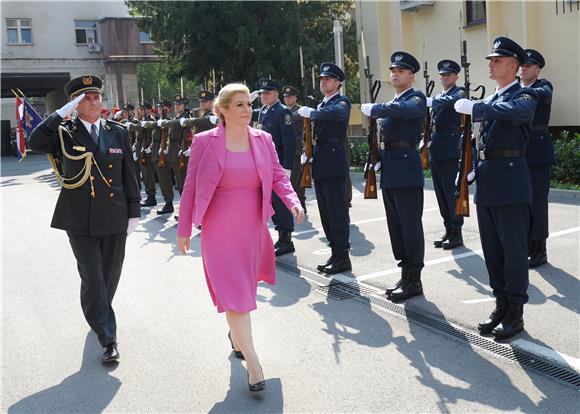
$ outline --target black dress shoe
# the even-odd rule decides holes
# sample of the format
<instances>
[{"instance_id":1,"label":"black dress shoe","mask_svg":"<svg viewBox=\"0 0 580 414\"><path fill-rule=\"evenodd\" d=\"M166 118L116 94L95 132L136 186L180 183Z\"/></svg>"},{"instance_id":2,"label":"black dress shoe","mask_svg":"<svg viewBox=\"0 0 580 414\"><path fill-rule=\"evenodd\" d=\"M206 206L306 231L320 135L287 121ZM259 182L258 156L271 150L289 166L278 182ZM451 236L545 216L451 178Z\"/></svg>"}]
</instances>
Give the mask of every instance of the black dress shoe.
<instances>
[{"instance_id":1,"label":"black dress shoe","mask_svg":"<svg viewBox=\"0 0 580 414\"><path fill-rule=\"evenodd\" d=\"M157 205L157 203L155 197L146 197L148 198L144 201L146 202L141 203L141 207L152 207Z\"/></svg>"},{"instance_id":2,"label":"black dress shoe","mask_svg":"<svg viewBox=\"0 0 580 414\"><path fill-rule=\"evenodd\" d=\"M179 216L177 215L175 215L174 218L177 222L179 220Z\"/></svg>"},{"instance_id":3,"label":"black dress shoe","mask_svg":"<svg viewBox=\"0 0 580 414\"><path fill-rule=\"evenodd\" d=\"M544 264L547 262L546 240L533 240L533 248L528 262L529 268L535 268Z\"/></svg>"},{"instance_id":4,"label":"black dress shoe","mask_svg":"<svg viewBox=\"0 0 580 414\"><path fill-rule=\"evenodd\" d=\"M463 245L464 244L463 242L461 228L457 229L453 229L449 235L448 240L443 242L441 247L445 250L450 250Z\"/></svg>"},{"instance_id":5,"label":"black dress shoe","mask_svg":"<svg viewBox=\"0 0 580 414\"><path fill-rule=\"evenodd\" d=\"M174 208L172 203L166 203L163 208L157 211L157 214L160 215L172 213L174 212Z\"/></svg>"},{"instance_id":6,"label":"black dress shoe","mask_svg":"<svg viewBox=\"0 0 580 414\"><path fill-rule=\"evenodd\" d=\"M449 234L449 230L446 230L445 234L440 238L442 239L434 240L433 243L434 247L439 248L441 248L443 244L447 239L448 241Z\"/></svg>"},{"instance_id":7,"label":"black dress shoe","mask_svg":"<svg viewBox=\"0 0 580 414\"><path fill-rule=\"evenodd\" d=\"M293 242L289 241L281 241L278 245L278 246L275 250L275 255L276 257L295 252L295 248Z\"/></svg>"},{"instance_id":8,"label":"black dress shoe","mask_svg":"<svg viewBox=\"0 0 580 414\"><path fill-rule=\"evenodd\" d=\"M498 326L506 315L507 307L507 299L500 297L496 297L496 306L490 315L488 319L478 324L478 329L481 335L490 335L494 329Z\"/></svg>"},{"instance_id":9,"label":"black dress shoe","mask_svg":"<svg viewBox=\"0 0 580 414\"><path fill-rule=\"evenodd\" d=\"M415 296L419 296L423 294L422 284L420 280L414 279L412 280L407 280L403 281L401 287L391 292L391 293L388 297L389 300L396 303L404 301Z\"/></svg>"},{"instance_id":10,"label":"black dress shoe","mask_svg":"<svg viewBox=\"0 0 580 414\"><path fill-rule=\"evenodd\" d=\"M352 265L349 256L349 249L341 249L343 250L336 249L335 259L331 263L323 268L322 272L328 275L330 275L352 270Z\"/></svg>"},{"instance_id":11,"label":"black dress shoe","mask_svg":"<svg viewBox=\"0 0 580 414\"><path fill-rule=\"evenodd\" d=\"M403 278L401 278L392 286L386 289L386 292L385 292L387 296L391 295L392 293L393 292L400 288L403 284Z\"/></svg>"},{"instance_id":12,"label":"black dress shoe","mask_svg":"<svg viewBox=\"0 0 580 414\"><path fill-rule=\"evenodd\" d=\"M120 355L117 349L117 345L116 343L112 343L108 345L107 345L101 359L102 359L102 363L109 363L117 361L119 359Z\"/></svg>"},{"instance_id":13,"label":"black dress shoe","mask_svg":"<svg viewBox=\"0 0 580 414\"><path fill-rule=\"evenodd\" d=\"M234 354L238 359L245 360L244 356L241 350L236 350L233 343L231 336L231 332L228 332L228 338L230 342L232 350L234 351Z\"/></svg>"},{"instance_id":14,"label":"black dress shoe","mask_svg":"<svg viewBox=\"0 0 580 414\"><path fill-rule=\"evenodd\" d=\"M324 263L317 265L317 271L322 272L323 272L324 268L330 265L334 260L336 256L336 250L334 249L332 249L332 251L331 255L328 260Z\"/></svg>"},{"instance_id":15,"label":"black dress shoe","mask_svg":"<svg viewBox=\"0 0 580 414\"><path fill-rule=\"evenodd\" d=\"M249 381L249 373L248 375L248 380L249 390L252 392L258 392L263 391L266 387L266 383L265 379L262 380L254 384L251 384ZM263 376L263 372L261 366L260 369L262 372L262 378Z\"/></svg>"},{"instance_id":16,"label":"black dress shoe","mask_svg":"<svg viewBox=\"0 0 580 414\"><path fill-rule=\"evenodd\" d=\"M508 303L507 310L505 316L502 320L500 325L493 329L494 340L501 341L509 339L524 330L523 309L523 304L518 304Z\"/></svg>"}]
</instances>

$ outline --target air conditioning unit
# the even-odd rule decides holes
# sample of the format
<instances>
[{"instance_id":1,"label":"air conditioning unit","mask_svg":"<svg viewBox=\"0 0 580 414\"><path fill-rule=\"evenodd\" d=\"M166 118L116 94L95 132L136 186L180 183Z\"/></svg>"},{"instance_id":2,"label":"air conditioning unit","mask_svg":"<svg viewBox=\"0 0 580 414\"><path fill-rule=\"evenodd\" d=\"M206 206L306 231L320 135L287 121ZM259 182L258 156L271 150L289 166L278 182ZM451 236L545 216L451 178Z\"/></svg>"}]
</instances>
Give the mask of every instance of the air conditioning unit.
<instances>
[{"instance_id":1,"label":"air conditioning unit","mask_svg":"<svg viewBox=\"0 0 580 414\"><path fill-rule=\"evenodd\" d=\"M400 9L403 11L418 11L419 8L427 6L433 6L435 2L435 0L401 0L399 1L400 5Z\"/></svg>"},{"instance_id":2,"label":"air conditioning unit","mask_svg":"<svg viewBox=\"0 0 580 414\"><path fill-rule=\"evenodd\" d=\"M100 44L92 43L88 45L88 51L92 53L96 53L101 52L101 46Z\"/></svg>"}]
</instances>

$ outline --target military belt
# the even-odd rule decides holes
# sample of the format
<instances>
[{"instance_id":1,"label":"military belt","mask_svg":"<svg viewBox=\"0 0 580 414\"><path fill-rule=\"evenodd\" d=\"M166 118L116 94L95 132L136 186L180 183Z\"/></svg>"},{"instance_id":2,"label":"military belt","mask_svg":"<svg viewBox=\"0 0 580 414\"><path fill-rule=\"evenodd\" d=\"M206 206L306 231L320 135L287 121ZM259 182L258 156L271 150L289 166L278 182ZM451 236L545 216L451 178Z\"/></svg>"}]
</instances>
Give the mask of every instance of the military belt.
<instances>
[{"instance_id":1,"label":"military belt","mask_svg":"<svg viewBox=\"0 0 580 414\"><path fill-rule=\"evenodd\" d=\"M387 142L386 145L386 149L405 149L416 148L416 144L413 143L408 141L394 141L392 142Z\"/></svg>"},{"instance_id":2,"label":"military belt","mask_svg":"<svg viewBox=\"0 0 580 414\"><path fill-rule=\"evenodd\" d=\"M493 150L484 150L478 150L478 155L480 160L485 160L503 158L519 158L524 157L524 151L515 149Z\"/></svg>"}]
</instances>

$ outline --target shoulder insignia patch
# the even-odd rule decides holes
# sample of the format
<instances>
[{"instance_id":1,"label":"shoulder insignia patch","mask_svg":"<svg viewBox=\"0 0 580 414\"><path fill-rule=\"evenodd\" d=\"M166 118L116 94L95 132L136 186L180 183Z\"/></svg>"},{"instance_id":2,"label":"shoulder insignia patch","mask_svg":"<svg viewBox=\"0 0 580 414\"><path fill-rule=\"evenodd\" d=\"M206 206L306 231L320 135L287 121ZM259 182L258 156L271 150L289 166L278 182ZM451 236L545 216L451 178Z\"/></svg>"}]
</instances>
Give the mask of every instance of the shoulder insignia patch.
<instances>
[{"instance_id":1,"label":"shoulder insignia patch","mask_svg":"<svg viewBox=\"0 0 580 414\"><path fill-rule=\"evenodd\" d=\"M416 103L417 104L421 104L422 101L420 97L416 96L414 97L412 97L412 101Z\"/></svg>"},{"instance_id":2,"label":"shoulder insignia patch","mask_svg":"<svg viewBox=\"0 0 580 414\"><path fill-rule=\"evenodd\" d=\"M459 97L464 98L466 95L465 91L462 89L461 88L458 92L458 96L461 96Z\"/></svg>"},{"instance_id":3,"label":"shoulder insignia patch","mask_svg":"<svg viewBox=\"0 0 580 414\"><path fill-rule=\"evenodd\" d=\"M348 105L347 102L346 102L342 100L341 100L338 102L342 105L347 106Z\"/></svg>"},{"instance_id":4,"label":"shoulder insignia patch","mask_svg":"<svg viewBox=\"0 0 580 414\"><path fill-rule=\"evenodd\" d=\"M287 125L291 125L292 123L292 118L291 114L288 114L288 113L284 115L284 123Z\"/></svg>"},{"instance_id":5,"label":"shoulder insignia patch","mask_svg":"<svg viewBox=\"0 0 580 414\"><path fill-rule=\"evenodd\" d=\"M533 99L531 95L527 94L522 94L521 93L520 98L527 101L532 101Z\"/></svg>"}]
</instances>

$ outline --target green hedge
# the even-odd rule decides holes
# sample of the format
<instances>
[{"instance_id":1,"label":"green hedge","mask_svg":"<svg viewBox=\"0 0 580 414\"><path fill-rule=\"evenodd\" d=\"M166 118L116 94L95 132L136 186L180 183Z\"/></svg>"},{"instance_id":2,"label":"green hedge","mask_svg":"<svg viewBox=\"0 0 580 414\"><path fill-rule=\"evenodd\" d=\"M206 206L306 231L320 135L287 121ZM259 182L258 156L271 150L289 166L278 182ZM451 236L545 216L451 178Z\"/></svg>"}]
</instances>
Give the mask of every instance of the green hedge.
<instances>
[{"instance_id":1,"label":"green hedge","mask_svg":"<svg viewBox=\"0 0 580 414\"><path fill-rule=\"evenodd\" d=\"M580 133L571 134L567 131L562 131L559 137L553 141L556 159L556 163L553 168L552 176L552 180L561 184L571 184L572 188L580 186Z\"/></svg>"}]
</instances>

